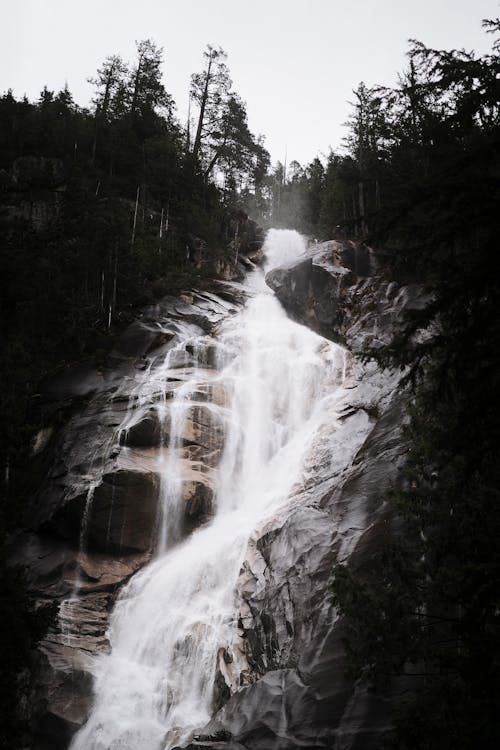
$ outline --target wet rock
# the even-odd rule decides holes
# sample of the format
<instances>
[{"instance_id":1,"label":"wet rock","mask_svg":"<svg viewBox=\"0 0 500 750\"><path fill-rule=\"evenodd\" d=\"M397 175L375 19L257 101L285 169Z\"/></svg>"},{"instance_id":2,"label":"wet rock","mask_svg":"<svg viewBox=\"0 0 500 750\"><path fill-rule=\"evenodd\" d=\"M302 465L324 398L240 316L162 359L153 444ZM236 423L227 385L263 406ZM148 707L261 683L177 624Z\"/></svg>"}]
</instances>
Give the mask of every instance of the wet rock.
<instances>
[{"instance_id":1,"label":"wet rock","mask_svg":"<svg viewBox=\"0 0 500 750\"><path fill-rule=\"evenodd\" d=\"M223 445L221 444L212 448L206 448L202 446L194 444L191 444L184 447L182 453L189 461L202 467L213 468L218 466L222 453Z\"/></svg>"},{"instance_id":2,"label":"wet rock","mask_svg":"<svg viewBox=\"0 0 500 750\"><path fill-rule=\"evenodd\" d=\"M80 672L73 668L66 672L54 673L48 663L49 669L46 673L52 676L50 682L42 682L41 687L46 693L47 707L35 727L37 738L36 750L45 750L49 748L53 750L66 750L74 733L86 719L89 711L89 694L92 689L92 679L89 672Z\"/></svg>"},{"instance_id":3,"label":"wet rock","mask_svg":"<svg viewBox=\"0 0 500 750\"><path fill-rule=\"evenodd\" d=\"M202 404L193 406L189 416L185 421L181 433L184 444L193 444L201 446L208 451L222 451L224 434L224 427L215 410L208 406Z\"/></svg>"},{"instance_id":4,"label":"wet rock","mask_svg":"<svg viewBox=\"0 0 500 750\"><path fill-rule=\"evenodd\" d=\"M164 428L156 410L150 410L142 419L123 431L120 437L120 441L125 445L132 447L157 447L166 443L165 439L169 434L165 435Z\"/></svg>"},{"instance_id":5,"label":"wet rock","mask_svg":"<svg viewBox=\"0 0 500 750\"><path fill-rule=\"evenodd\" d=\"M108 613L116 592L146 561L147 555L128 555L117 559L109 555L80 552L67 546L63 541L47 534L21 533L10 540L8 552L11 562L25 566L30 587L43 603L63 600L58 622L43 641L38 652L37 684L31 686L33 693L28 713L33 723L37 740L33 750L66 749L74 732L87 717L92 698L92 685L91 670L93 657L108 650L109 646L106 636Z\"/></svg>"},{"instance_id":6,"label":"wet rock","mask_svg":"<svg viewBox=\"0 0 500 750\"><path fill-rule=\"evenodd\" d=\"M342 277L350 274L345 270L337 270L334 275L320 266L313 263L313 258L308 258L292 266L274 269L266 276L266 282L275 292L278 298L289 312L297 319L326 337L338 341L342 340L341 335L337 333L339 313L336 297L337 290L342 282Z\"/></svg>"},{"instance_id":7,"label":"wet rock","mask_svg":"<svg viewBox=\"0 0 500 750\"><path fill-rule=\"evenodd\" d=\"M351 351L358 352L370 348L388 344L401 329L406 311L423 309L429 302L429 296L422 288L415 285L399 285L383 276L379 271L377 258L372 250L364 245L351 242L329 241L313 247L308 258L290 266L271 270L266 277L266 282L275 292L278 298L293 317L327 338L347 345Z\"/></svg>"},{"instance_id":8,"label":"wet rock","mask_svg":"<svg viewBox=\"0 0 500 750\"><path fill-rule=\"evenodd\" d=\"M151 549L158 512L158 476L152 472L119 470L104 475L101 482L94 488L74 497L62 506L44 527L68 540L73 545L82 544L91 551L106 552L112 551L118 553L145 552Z\"/></svg>"},{"instance_id":9,"label":"wet rock","mask_svg":"<svg viewBox=\"0 0 500 750\"><path fill-rule=\"evenodd\" d=\"M205 481L192 480L183 483L183 500L185 504L185 514L184 519L185 533L188 533L195 528L206 522L211 517L213 510L213 488Z\"/></svg>"},{"instance_id":10,"label":"wet rock","mask_svg":"<svg viewBox=\"0 0 500 750\"><path fill-rule=\"evenodd\" d=\"M239 743L248 748L256 747L268 749L275 748L281 740L283 748L299 746L291 738L300 731L303 747L319 747L323 744L313 726L316 704L315 695L302 681L296 670L270 670L259 681L242 691L236 692L221 710L215 720L203 729L203 735L215 735L223 729ZM248 709L250 705L253 709L249 715Z\"/></svg>"},{"instance_id":11,"label":"wet rock","mask_svg":"<svg viewBox=\"0 0 500 750\"><path fill-rule=\"evenodd\" d=\"M119 471L104 476L102 483L97 487L91 500L86 525L87 545L89 549L100 551L114 551L119 553L146 552L150 550L155 540L158 515L158 497L159 485L158 476L151 472L146 473Z\"/></svg>"},{"instance_id":12,"label":"wet rock","mask_svg":"<svg viewBox=\"0 0 500 750\"><path fill-rule=\"evenodd\" d=\"M162 417L156 409L149 410L133 424L127 427L121 432L120 441L123 445L132 448L158 448L162 446L175 449L179 447L192 448L190 455L192 460L212 466L216 465L222 453L224 438L224 425L216 407L205 403L188 403L173 408L184 410L184 415L176 416L175 435L172 434L172 419L168 409ZM208 393L200 390L200 395L208 398ZM195 398L199 395L196 392L191 395ZM223 397L220 391L213 391Z\"/></svg>"},{"instance_id":13,"label":"wet rock","mask_svg":"<svg viewBox=\"0 0 500 750\"><path fill-rule=\"evenodd\" d=\"M145 356L151 349L154 349L158 339L158 332L153 329L141 321L134 321L119 338L112 353L115 356L121 356L134 359Z\"/></svg>"},{"instance_id":14,"label":"wet rock","mask_svg":"<svg viewBox=\"0 0 500 750\"><path fill-rule=\"evenodd\" d=\"M32 455L35 456L42 452L46 449L50 442L51 438L53 434L53 427L47 427L39 430L34 437L32 445Z\"/></svg>"},{"instance_id":15,"label":"wet rock","mask_svg":"<svg viewBox=\"0 0 500 750\"><path fill-rule=\"evenodd\" d=\"M109 649L106 634L109 613L118 591L150 557L158 536L162 466L167 457L172 396L192 375L192 365L204 357L207 379L191 397L192 402L176 451L184 473L183 503L180 509L181 534L189 534L213 514L213 469L219 461L224 433L223 408L226 398L223 386L210 381L210 368L216 364L216 351L211 339L202 352L197 342L204 332L211 333L227 315L237 310L246 297L239 287L222 285L220 297L215 282L212 291L188 291L183 298L168 296L144 310L139 318L121 335L112 353L98 369L89 363L72 366L45 378L30 408L41 428L36 447L36 459L43 463L44 476L38 495L26 504L26 530L13 538L8 558L28 567L31 588L41 602L63 602L58 627L46 637L39 652L42 662L34 690L33 721L38 721L36 750L66 749L72 734L86 716L92 697L89 678L93 658ZM176 348L183 353L174 370L165 371L165 357ZM145 403L141 389L145 380L155 383ZM163 442L162 424L166 429Z\"/></svg>"},{"instance_id":16,"label":"wet rock","mask_svg":"<svg viewBox=\"0 0 500 750\"><path fill-rule=\"evenodd\" d=\"M227 392L223 383L219 382L215 382L211 383L204 383L199 385L197 390L192 393L192 400L200 402L208 402L214 405L223 407L227 405Z\"/></svg>"},{"instance_id":17,"label":"wet rock","mask_svg":"<svg viewBox=\"0 0 500 750\"><path fill-rule=\"evenodd\" d=\"M404 460L405 446L401 436L404 401L395 389L396 380L386 374L377 385L381 418L371 419L356 410L348 411L335 439L344 451L314 449L314 474L298 488L286 510L265 522L255 533L249 545L238 584L241 601L238 617L240 632L229 648L230 658L219 666L219 683L222 675L232 695L202 731L203 737L225 729L235 741L249 749L341 747L372 750L390 724L390 693L371 694L356 686L347 678L342 626L331 605L331 581L335 562L350 556L362 561L368 559L374 548L384 543L388 531L383 492L396 480L398 468ZM352 389L358 404L365 399L374 400L373 391L380 373L374 372ZM220 683L218 693L222 701L226 695Z\"/></svg>"}]
</instances>

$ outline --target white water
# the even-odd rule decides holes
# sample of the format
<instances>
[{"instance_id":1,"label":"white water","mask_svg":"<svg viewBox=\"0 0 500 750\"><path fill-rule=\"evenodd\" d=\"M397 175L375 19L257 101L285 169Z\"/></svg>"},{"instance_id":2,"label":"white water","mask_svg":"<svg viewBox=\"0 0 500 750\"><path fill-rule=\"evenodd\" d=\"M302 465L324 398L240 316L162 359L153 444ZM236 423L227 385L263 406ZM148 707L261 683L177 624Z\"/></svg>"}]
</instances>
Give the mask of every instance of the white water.
<instances>
[{"instance_id":1,"label":"white water","mask_svg":"<svg viewBox=\"0 0 500 750\"><path fill-rule=\"evenodd\" d=\"M253 294L241 312L224 320L217 338L217 373L196 365L171 400L157 403L158 412L170 422L170 443L161 467L162 518L159 523L157 556L148 566L135 575L121 593L111 616L109 634L111 653L96 660L94 706L88 722L75 737L71 750L163 750L185 742L211 718L218 651L235 640L237 601L236 583L249 539L260 522L283 506L300 478L307 452L326 420L335 420L335 404L342 395L341 381L345 370L344 350L289 320L264 281L263 271L255 271L246 281ZM226 406L208 406L224 425L224 449L214 480L215 506L213 519L182 541L179 530L182 513L183 464L176 447L201 385L223 387L227 397ZM305 250L302 238L294 232L271 230L266 241L267 269L297 258ZM168 356L164 366L142 390L145 395L157 394L170 368ZM209 341L195 340L194 352L202 359Z\"/></svg>"}]
</instances>

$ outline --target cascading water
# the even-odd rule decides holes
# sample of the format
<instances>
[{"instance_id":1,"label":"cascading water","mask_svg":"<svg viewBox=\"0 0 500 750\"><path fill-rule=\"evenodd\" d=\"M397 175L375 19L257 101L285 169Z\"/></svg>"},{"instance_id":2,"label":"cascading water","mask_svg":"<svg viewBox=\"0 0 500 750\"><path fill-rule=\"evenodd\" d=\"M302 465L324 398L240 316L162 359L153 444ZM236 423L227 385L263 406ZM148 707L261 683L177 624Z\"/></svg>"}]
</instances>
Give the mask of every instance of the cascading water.
<instances>
[{"instance_id":1,"label":"cascading water","mask_svg":"<svg viewBox=\"0 0 500 750\"><path fill-rule=\"evenodd\" d=\"M327 420L334 426L337 405L343 396L342 379L345 372L345 353L341 348L288 319L258 270L249 274L246 284L250 297L243 310L222 322L215 344L216 370L206 368L207 351L214 349L214 338L197 338L183 344L182 352L191 351L194 362L170 400L155 403L165 433L164 446L160 449L161 505L156 556L149 565L136 574L122 591L111 616L109 634L111 652L98 658L94 667L95 699L90 718L73 740L72 750L162 750L184 743L212 717L218 652L236 639L237 581L250 537L257 525L286 504L294 487L300 480L309 449ZM222 453L212 461L213 506L210 519L188 535L183 525L184 449L183 436L194 409L202 410L214 430L222 426L224 437ZM295 259L306 249L303 239L295 232L270 230L265 247L267 269ZM154 387L145 381L142 399L157 392L163 378L168 378L173 350L155 376ZM200 393L219 393L212 402L200 399Z\"/></svg>"}]
</instances>

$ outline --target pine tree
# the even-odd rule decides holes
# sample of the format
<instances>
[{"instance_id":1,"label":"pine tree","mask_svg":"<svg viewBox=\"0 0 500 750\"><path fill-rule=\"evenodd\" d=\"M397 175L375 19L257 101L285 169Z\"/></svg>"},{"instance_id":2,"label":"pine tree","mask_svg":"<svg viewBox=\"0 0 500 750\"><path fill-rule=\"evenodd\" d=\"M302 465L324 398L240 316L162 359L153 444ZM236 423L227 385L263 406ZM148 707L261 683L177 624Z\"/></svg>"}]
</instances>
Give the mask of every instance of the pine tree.
<instances>
[{"instance_id":1,"label":"pine tree","mask_svg":"<svg viewBox=\"0 0 500 750\"><path fill-rule=\"evenodd\" d=\"M200 159L207 141L220 133L232 83L226 63L227 55L221 47L217 49L207 44L207 48L203 54L206 64L204 71L191 75L191 97L199 109L198 120L192 152L195 162Z\"/></svg>"}]
</instances>

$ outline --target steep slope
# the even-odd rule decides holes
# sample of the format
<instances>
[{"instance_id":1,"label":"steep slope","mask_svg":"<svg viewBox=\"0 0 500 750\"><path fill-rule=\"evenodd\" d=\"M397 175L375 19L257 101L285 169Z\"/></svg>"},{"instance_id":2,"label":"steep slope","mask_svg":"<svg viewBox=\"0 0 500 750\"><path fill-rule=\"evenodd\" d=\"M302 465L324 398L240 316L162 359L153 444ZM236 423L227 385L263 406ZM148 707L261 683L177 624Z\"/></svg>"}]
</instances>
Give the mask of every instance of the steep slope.
<instances>
[{"instance_id":1,"label":"steep slope","mask_svg":"<svg viewBox=\"0 0 500 750\"><path fill-rule=\"evenodd\" d=\"M107 369L74 369L46 383L43 397L47 426L37 448L49 466L48 480L28 514L31 528L16 539L16 560L30 561L32 583L42 600L54 598L62 602L59 626L42 644L43 676L33 696L39 748L66 748L75 729L88 717L94 684L97 690L93 712L75 747L171 747L191 741L192 745L258 748L323 747L370 748L390 720L385 697L366 694L346 679L341 626L331 605L331 577L335 561L368 554L373 545L382 545L388 527L382 493L395 481L406 450L401 436L405 397L399 387L400 373L382 371L373 363L364 364L350 355L393 337L405 309L425 302L417 288L400 288L375 272L372 251L345 243L326 243L306 252L296 233L270 232L265 249L273 266L295 257L294 264L272 270L266 280L291 313L316 329L318 336L285 319L273 296L263 290L260 271L246 285L218 284L217 293L190 292L150 308L122 335ZM101 735L104 715L109 720L105 682L114 662L108 657L110 636L119 656L121 632L135 617L127 602L139 601L155 570L163 576L164 560L172 569L153 599L161 628L174 616L171 602L192 589L193 629L171 647L181 654L180 674L190 674L193 638L209 642L207 667L198 664L189 680L211 674L200 693L208 708L182 708L171 670L160 681L151 711L174 716L149 735L132 716L115 718L118 728ZM218 631L204 637L195 612L203 584L191 582L198 565L201 560L207 607L218 599L209 572L215 564L228 571L224 609L216 617ZM142 640L126 657L135 663L137 650L168 662L164 629L154 645ZM130 675L111 691L116 705ZM235 577L233 584L227 566L234 557ZM320 336L344 343L340 348ZM203 564L210 543L214 550ZM106 629L114 605L111 630Z\"/></svg>"}]
</instances>

